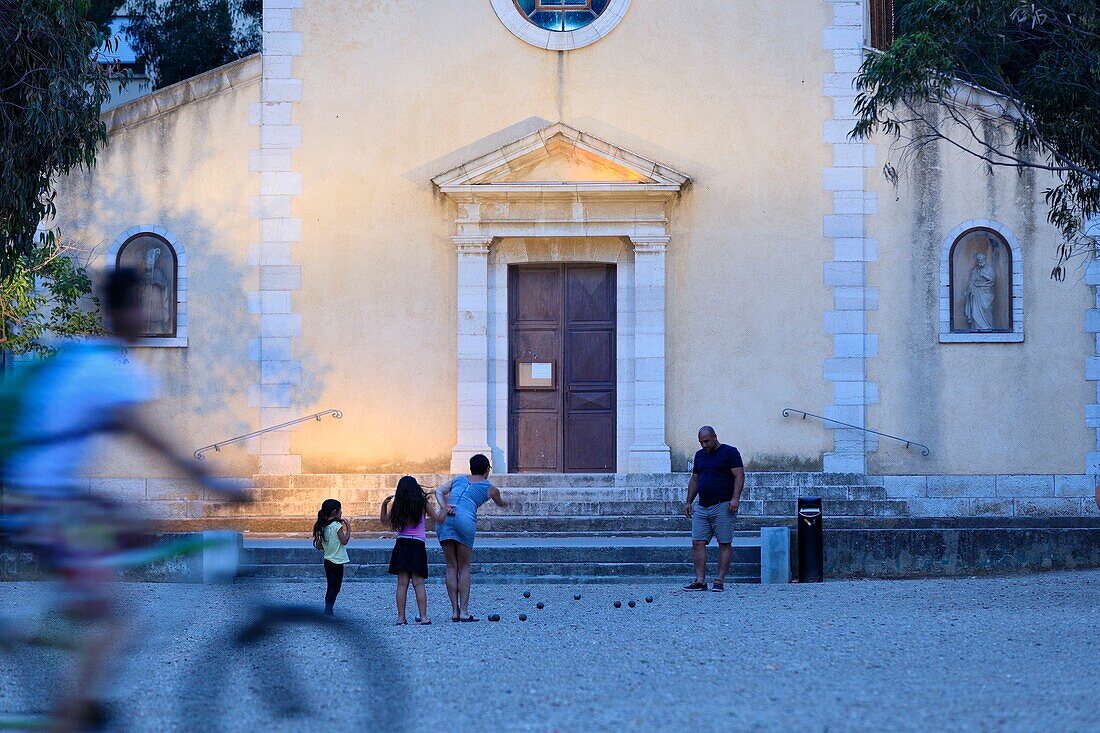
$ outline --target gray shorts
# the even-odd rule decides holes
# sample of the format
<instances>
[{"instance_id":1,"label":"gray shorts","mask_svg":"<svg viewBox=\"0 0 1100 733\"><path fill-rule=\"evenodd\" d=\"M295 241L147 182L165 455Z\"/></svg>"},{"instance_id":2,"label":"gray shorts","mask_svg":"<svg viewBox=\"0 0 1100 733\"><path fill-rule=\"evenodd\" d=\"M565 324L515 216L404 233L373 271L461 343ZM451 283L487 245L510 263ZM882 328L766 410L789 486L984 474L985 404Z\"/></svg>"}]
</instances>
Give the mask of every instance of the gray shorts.
<instances>
[{"instance_id":1,"label":"gray shorts","mask_svg":"<svg viewBox=\"0 0 1100 733\"><path fill-rule=\"evenodd\" d=\"M692 520L692 540L705 542L709 543L712 537L716 537L720 544L732 543L733 538L735 513L729 511L728 502L723 501L709 507L703 507L697 504L693 507Z\"/></svg>"}]
</instances>

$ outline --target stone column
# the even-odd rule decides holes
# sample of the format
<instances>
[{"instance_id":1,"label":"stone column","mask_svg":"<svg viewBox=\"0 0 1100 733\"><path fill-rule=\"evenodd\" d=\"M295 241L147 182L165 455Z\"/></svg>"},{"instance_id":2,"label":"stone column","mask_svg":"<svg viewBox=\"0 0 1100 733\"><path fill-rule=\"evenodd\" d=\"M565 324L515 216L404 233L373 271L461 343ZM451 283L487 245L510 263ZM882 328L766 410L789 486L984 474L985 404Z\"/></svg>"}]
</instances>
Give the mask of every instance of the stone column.
<instances>
[{"instance_id":1,"label":"stone column","mask_svg":"<svg viewBox=\"0 0 1100 733\"><path fill-rule=\"evenodd\" d=\"M492 457L488 439L488 383L489 371L488 348L488 259L491 237L459 235L454 238L457 254L457 348L458 370L457 403L457 442L452 451L451 468L452 473L466 473L469 469L469 457L480 452Z\"/></svg>"},{"instance_id":2,"label":"stone column","mask_svg":"<svg viewBox=\"0 0 1100 733\"><path fill-rule=\"evenodd\" d=\"M634 275L635 279L634 428L634 444L630 447L628 471L632 473L665 473L671 470L670 450L665 440L665 256L669 239L667 235L631 236L635 256Z\"/></svg>"}]
</instances>

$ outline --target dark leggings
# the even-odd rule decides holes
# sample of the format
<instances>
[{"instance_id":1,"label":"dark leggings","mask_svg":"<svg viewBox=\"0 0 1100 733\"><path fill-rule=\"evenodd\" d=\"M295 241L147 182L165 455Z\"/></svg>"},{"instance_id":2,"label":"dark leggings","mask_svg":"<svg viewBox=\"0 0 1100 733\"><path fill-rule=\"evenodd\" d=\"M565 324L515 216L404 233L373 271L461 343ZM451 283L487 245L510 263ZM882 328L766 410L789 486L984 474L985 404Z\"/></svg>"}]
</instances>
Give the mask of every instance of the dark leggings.
<instances>
[{"instance_id":1,"label":"dark leggings","mask_svg":"<svg viewBox=\"0 0 1100 733\"><path fill-rule=\"evenodd\" d=\"M327 588L325 600L325 606L326 612L331 612L334 606L337 597L341 589L344 571L344 565L325 560L324 564L327 583Z\"/></svg>"}]
</instances>

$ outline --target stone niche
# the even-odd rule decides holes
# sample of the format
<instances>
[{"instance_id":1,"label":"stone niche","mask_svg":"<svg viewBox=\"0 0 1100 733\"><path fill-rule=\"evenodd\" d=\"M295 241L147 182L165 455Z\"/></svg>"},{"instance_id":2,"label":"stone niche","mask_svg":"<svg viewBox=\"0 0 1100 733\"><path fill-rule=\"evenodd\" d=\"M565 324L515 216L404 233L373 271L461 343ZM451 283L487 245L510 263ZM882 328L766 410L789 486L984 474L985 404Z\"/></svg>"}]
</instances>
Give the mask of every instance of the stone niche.
<instances>
[{"instance_id":1,"label":"stone niche","mask_svg":"<svg viewBox=\"0 0 1100 733\"><path fill-rule=\"evenodd\" d=\"M1013 292L1012 251L1007 242L997 233L988 229L972 229L961 234L953 245L950 254L951 333L1000 333L1013 331Z\"/></svg>"},{"instance_id":2,"label":"stone niche","mask_svg":"<svg viewBox=\"0 0 1100 733\"><path fill-rule=\"evenodd\" d=\"M116 266L130 268L141 274L141 307L143 312L144 326L143 337L148 338L172 338L176 336L178 275L177 270L177 257L174 249L166 240L154 234L140 234L127 240L118 253Z\"/></svg>"}]
</instances>

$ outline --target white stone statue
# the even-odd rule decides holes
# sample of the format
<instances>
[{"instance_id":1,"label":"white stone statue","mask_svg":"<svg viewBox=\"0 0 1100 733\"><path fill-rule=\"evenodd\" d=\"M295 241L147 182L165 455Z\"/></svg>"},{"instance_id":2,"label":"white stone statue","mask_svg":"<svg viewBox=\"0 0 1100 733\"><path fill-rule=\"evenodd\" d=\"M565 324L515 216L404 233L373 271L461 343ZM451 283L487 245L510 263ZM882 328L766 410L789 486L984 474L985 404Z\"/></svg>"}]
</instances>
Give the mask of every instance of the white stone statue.
<instances>
[{"instance_id":1,"label":"white stone statue","mask_svg":"<svg viewBox=\"0 0 1100 733\"><path fill-rule=\"evenodd\" d=\"M141 291L142 307L146 324L146 334L151 335L162 335L172 333L171 314L172 285L164 275L155 266L162 251L158 246L147 250L145 258L145 271L143 275Z\"/></svg>"},{"instance_id":2,"label":"white stone statue","mask_svg":"<svg viewBox=\"0 0 1100 733\"><path fill-rule=\"evenodd\" d=\"M990 331L995 330L993 311L995 272L994 268L987 264L987 256L983 253L976 253L975 258L976 263L970 273L965 296L964 313L970 329L976 331Z\"/></svg>"}]
</instances>

